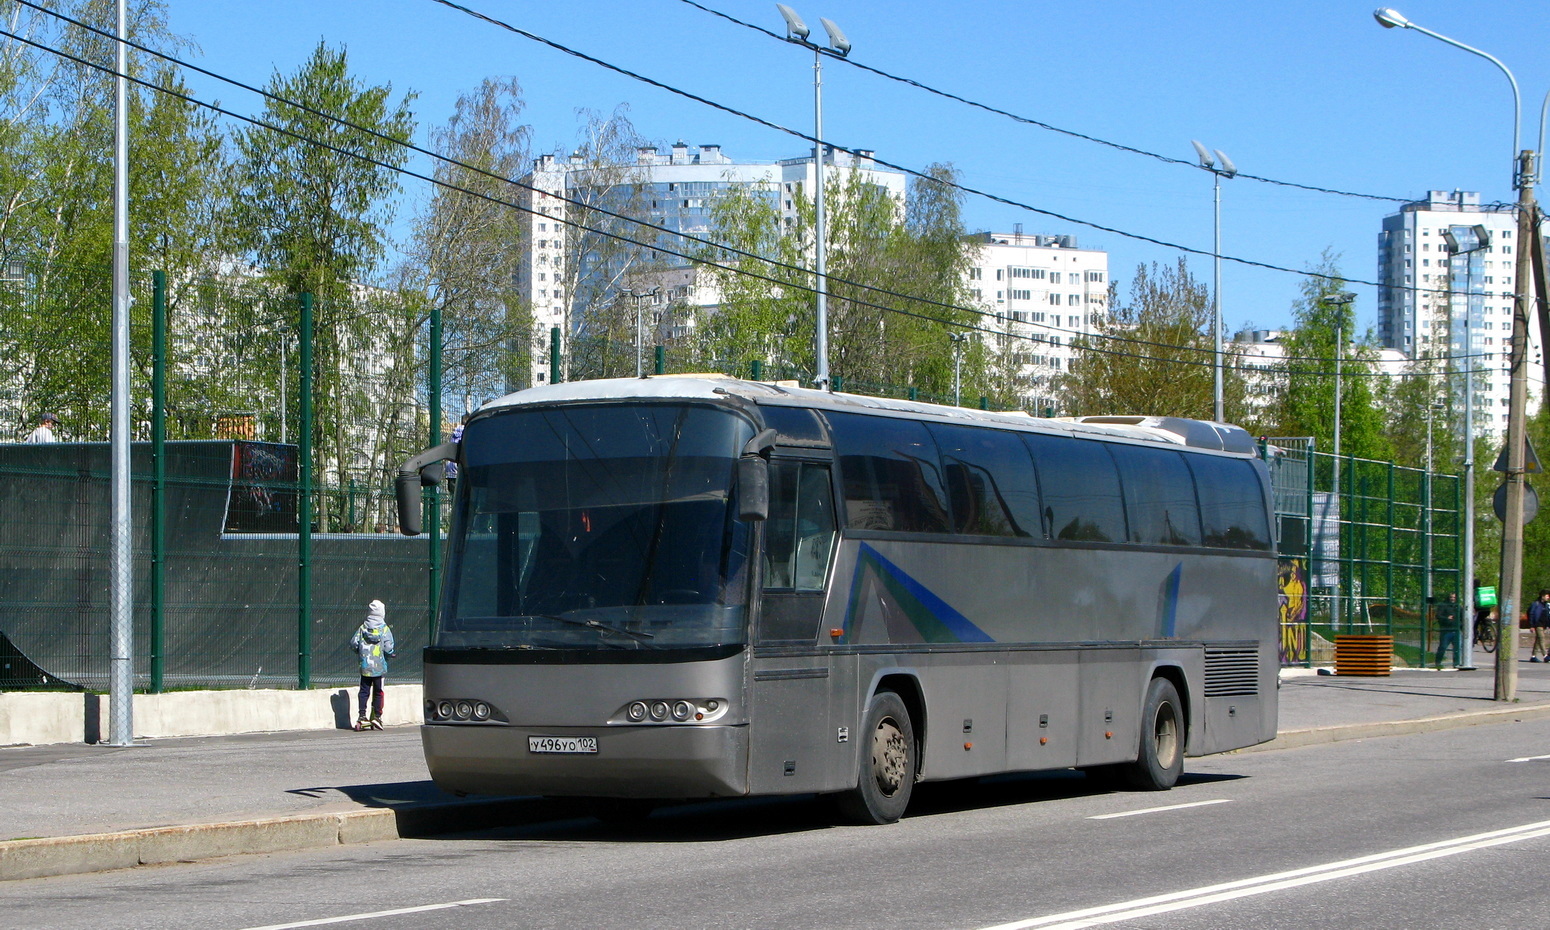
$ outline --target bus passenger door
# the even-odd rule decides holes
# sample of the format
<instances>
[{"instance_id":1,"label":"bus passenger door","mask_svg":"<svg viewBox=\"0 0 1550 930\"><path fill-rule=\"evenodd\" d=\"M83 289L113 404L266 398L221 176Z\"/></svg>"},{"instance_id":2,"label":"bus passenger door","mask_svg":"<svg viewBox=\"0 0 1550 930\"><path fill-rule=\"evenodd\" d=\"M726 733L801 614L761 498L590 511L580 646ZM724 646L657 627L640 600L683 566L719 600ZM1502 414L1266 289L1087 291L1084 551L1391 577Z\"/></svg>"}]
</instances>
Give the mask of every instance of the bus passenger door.
<instances>
[{"instance_id":1,"label":"bus passenger door","mask_svg":"<svg viewBox=\"0 0 1550 930\"><path fill-rule=\"evenodd\" d=\"M793 793L832 789L836 778L848 775L851 746L838 743L834 707L847 692L830 656L820 648L825 597L836 532L829 464L777 459L770 464L770 517L764 522L763 583L753 649L750 695L750 789L755 793Z\"/></svg>"}]
</instances>

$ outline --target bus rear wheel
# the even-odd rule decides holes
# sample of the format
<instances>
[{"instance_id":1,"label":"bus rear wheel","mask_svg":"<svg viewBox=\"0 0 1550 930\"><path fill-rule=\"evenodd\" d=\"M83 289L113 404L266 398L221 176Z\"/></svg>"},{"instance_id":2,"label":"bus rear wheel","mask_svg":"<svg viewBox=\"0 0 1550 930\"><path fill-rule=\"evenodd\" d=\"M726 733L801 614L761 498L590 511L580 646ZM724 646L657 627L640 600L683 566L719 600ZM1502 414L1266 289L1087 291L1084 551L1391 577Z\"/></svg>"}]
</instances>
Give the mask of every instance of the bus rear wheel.
<instances>
[{"instance_id":1,"label":"bus rear wheel","mask_svg":"<svg viewBox=\"0 0 1550 930\"><path fill-rule=\"evenodd\" d=\"M1148 688L1141 723L1140 745L1136 761L1123 768L1124 777L1131 787L1143 790L1167 790L1174 786L1182 773L1185 737L1184 720L1177 688L1167 678L1153 678Z\"/></svg>"},{"instance_id":2,"label":"bus rear wheel","mask_svg":"<svg viewBox=\"0 0 1550 930\"><path fill-rule=\"evenodd\" d=\"M883 691L873 696L868 708L862 733L867 739L862 748L857 787L839 797L838 806L843 815L857 823L878 825L896 822L902 817L909 802L918 769L917 751L912 721L903 700L895 692Z\"/></svg>"}]
</instances>

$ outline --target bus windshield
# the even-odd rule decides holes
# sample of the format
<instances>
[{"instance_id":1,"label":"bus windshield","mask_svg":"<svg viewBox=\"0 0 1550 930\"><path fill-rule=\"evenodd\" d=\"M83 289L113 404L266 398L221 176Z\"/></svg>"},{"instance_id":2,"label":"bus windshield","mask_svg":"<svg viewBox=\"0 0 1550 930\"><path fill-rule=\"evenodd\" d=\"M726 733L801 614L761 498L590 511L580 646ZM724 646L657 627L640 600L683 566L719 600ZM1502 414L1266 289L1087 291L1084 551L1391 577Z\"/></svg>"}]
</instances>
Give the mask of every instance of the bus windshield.
<instances>
[{"instance_id":1,"label":"bus windshield","mask_svg":"<svg viewBox=\"0 0 1550 930\"><path fill-rule=\"evenodd\" d=\"M750 423L732 412L709 406L637 403L516 410L471 421L462 439L463 459L449 558L447 598L435 645L451 648L580 649L677 649L745 642L747 526L737 519L731 496L735 459L753 431Z\"/></svg>"}]
</instances>

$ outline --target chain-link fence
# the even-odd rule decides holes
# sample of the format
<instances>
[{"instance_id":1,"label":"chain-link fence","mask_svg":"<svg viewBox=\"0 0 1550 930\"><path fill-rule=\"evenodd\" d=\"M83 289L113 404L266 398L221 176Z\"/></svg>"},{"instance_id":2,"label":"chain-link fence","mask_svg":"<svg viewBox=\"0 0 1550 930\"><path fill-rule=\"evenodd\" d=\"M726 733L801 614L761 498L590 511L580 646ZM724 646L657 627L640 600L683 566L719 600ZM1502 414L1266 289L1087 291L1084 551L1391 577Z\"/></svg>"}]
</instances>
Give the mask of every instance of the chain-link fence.
<instances>
[{"instance_id":1,"label":"chain-link fence","mask_svg":"<svg viewBox=\"0 0 1550 930\"><path fill-rule=\"evenodd\" d=\"M411 539L397 534L391 479L400 462L446 435L463 409L493 395L535 355L549 356L545 337L463 358L455 386L443 380L437 322L422 300L356 286L321 302L279 292L265 280L236 273L171 283L152 275L135 278L132 338L134 681L140 688L306 687L352 681L357 671L345 643L372 599L384 600L400 647L392 677L414 681L433 620L444 523L428 519L429 535ZM12 262L0 277L0 352L14 362L0 378L0 434L19 440L45 412L59 417L60 444L0 443L0 687L105 687L109 677L111 556L109 482L108 268L71 275ZM1436 648L1436 600L1461 590L1459 480L1377 462L1319 454L1296 440L1273 440L1266 449L1274 480L1282 555L1283 661L1316 663L1334 634L1377 630L1395 637L1399 659L1418 665ZM645 372L714 371L758 380L812 382L813 372L756 360L708 362L681 340L640 349ZM570 359L555 358L553 368L577 377L634 375L636 351L604 353L578 339ZM988 409L1008 409L985 398L835 377L835 390Z\"/></svg>"},{"instance_id":2,"label":"chain-link fence","mask_svg":"<svg viewBox=\"0 0 1550 930\"><path fill-rule=\"evenodd\" d=\"M1407 666L1435 665L1442 632L1437 610L1451 595L1462 608L1468 601L1462 588L1463 544L1463 486L1459 476L1434 474L1389 463L1316 452L1306 439L1270 439L1266 447L1273 483L1280 535L1281 653L1284 664L1323 665L1331 663L1335 635L1374 634L1392 637L1394 661ZM1446 658L1459 661L1452 649Z\"/></svg>"}]
</instances>

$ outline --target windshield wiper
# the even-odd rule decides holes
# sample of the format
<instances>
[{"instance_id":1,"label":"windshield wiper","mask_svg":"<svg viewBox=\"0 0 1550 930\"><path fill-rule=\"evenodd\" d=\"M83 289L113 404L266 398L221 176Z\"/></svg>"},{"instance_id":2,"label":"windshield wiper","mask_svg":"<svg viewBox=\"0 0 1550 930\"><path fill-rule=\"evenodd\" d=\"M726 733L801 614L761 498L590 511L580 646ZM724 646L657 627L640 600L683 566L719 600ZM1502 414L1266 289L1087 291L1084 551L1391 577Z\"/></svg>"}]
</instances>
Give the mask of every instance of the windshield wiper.
<instances>
[{"instance_id":1,"label":"windshield wiper","mask_svg":"<svg viewBox=\"0 0 1550 930\"><path fill-rule=\"evenodd\" d=\"M579 619L552 614L537 614L531 615L554 621L617 634L631 637L642 642L654 638L654 634L649 632L632 630L622 627L606 624L593 618Z\"/></svg>"}]
</instances>

